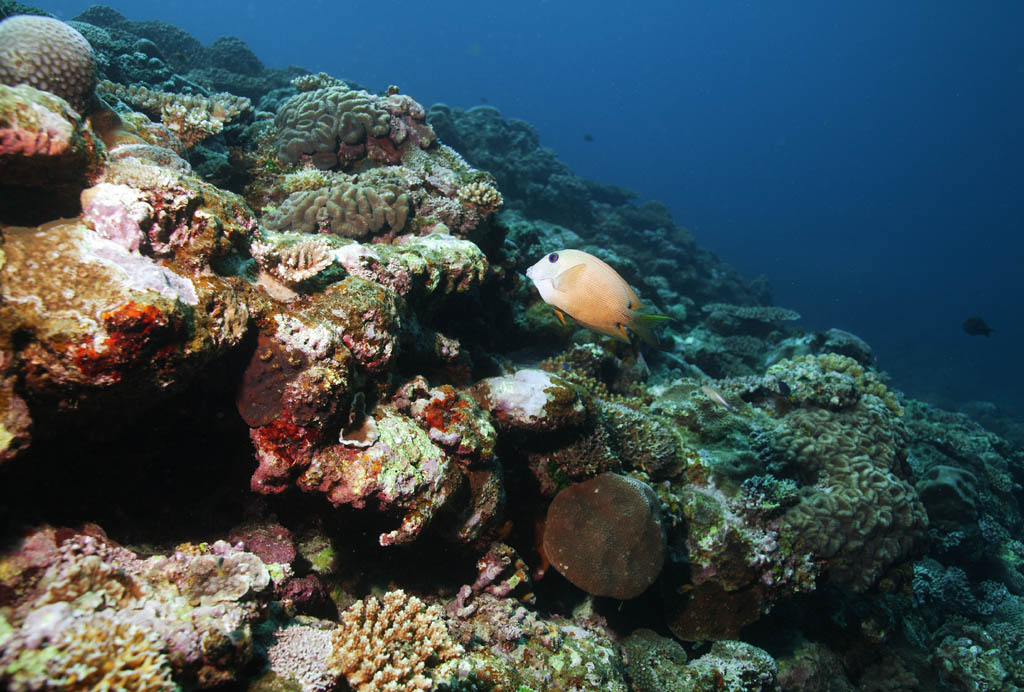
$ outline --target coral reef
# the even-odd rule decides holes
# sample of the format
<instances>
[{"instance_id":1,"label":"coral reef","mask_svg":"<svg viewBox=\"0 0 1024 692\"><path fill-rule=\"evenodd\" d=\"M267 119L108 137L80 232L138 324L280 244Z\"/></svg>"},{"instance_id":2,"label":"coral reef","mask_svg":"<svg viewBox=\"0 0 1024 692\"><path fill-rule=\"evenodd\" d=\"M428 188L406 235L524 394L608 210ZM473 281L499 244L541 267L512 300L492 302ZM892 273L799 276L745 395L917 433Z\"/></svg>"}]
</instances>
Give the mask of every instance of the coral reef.
<instances>
[{"instance_id":1,"label":"coral reef","mask_svg":"<svg viewBox=\"0 0 1024 692\"><path fill-rule=\"evenodd\" d=\"M19 34L52 69L38 82L0 86L0 254L0 684L11 689L492 690L960 690L1022 687L1024 450L974 421L995 419L979 404L970 418L904 398L878 370L870 346L846 331L801 331L761 281L746 281L695 242L657 202L635 203L636 193L576 177L523 121L504 120L494 108L425 108L394 86L378 93L330 75L266 68L240 39L224 36L206 45L165 22L136 22L96 5L75 20L111 109L76 112L94 94L77 38L67 52L41 34ZM607 261L653 306L676 318L663 352L558 325L521 275L538 255L577 246Z\"/></svg>"}]
</instances>

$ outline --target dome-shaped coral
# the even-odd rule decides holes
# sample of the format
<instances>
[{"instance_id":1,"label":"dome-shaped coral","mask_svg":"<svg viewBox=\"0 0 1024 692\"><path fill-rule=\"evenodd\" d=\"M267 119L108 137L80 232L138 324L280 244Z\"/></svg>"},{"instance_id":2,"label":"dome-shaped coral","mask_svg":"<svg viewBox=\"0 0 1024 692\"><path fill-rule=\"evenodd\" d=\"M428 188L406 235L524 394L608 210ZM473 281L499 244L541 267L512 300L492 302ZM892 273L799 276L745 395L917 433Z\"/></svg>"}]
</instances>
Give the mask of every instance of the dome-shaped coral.
<instances>
[{"instance_id":1,"label":"dome-shaped coral","mask_svg":"<svg viewBox=\"0 0 1024 692\"><path fill-rule=\"evenodd\" d=\"M0 82L10 85L28 84L39 89L50 92L65 99L80 113L86 110L95 85L95 65L92 48L86 39L76 29L58 20L46 17L17 15L0 22Z\"/></svg>"},{"instance_id":2,"label":"dome-shaped coral","mask_svg":"<svg viewBox=\"0 0 1024 692\"><path fill-rule=\"evenodd\" d=\"M588 481L572 485L559 493L549 506L543 541L544 550L551 563L572 583L591 594L626 599L634 598L644 592L658 576L663 566L666 540L661 518L659 501L649 486L632 478L612 473L605 473Z\"/></svg>"}]
</instances>

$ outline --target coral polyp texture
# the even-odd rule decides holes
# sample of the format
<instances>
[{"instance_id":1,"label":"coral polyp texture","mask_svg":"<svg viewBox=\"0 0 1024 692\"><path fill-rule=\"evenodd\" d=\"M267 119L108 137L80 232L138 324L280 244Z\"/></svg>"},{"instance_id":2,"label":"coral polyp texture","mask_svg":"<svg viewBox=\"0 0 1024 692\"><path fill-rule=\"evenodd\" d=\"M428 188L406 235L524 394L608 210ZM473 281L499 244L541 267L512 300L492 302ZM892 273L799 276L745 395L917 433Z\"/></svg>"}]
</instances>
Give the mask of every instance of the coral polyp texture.
<instances>
[{"instance_id":1,"label":"coral polyp texture","mask_svg":"<svg viewBox=\"0 0 1024 692\"><path fill-rule=\"evenodd\" d=\"M12 86L26 84L61 97L80 113L87 109L96 83L96 66L92 47L82 34L72 26L53 18L39 16L17 15L0 21L0 83Z\"/></svg>"},{"instance_id":2,"label":"coral polyp texture","mask_svg":"<svg viewBox=\"0 0 1024 692\"><path fill-rule=\"evenodd\" d=\"M967 417L905 398L879 370L869 345L848 331L795 329L796 312L774 306L768 284L744 279L702 247L658 202L637 202L633 191L577 177L524 121L506 119L494 108L425 107L393 85L378 93L336 76L265 67L240 39L225 36L205 45L169 23L132 20L96 5L73 24L17 17L0 23L0 500L0 688L18 690L64 689L434 690L449 692L867 689L1023 689L1024 521L1020 503L1024 450ZM564 247L582 248L611 265L653 309L675 317L658 352L559 324L522 273L538 258Z\"/></svg>"},{"instance_id":3,"label":"coral polyp texture","mask_svg":"<svg viewBox=\"0 0 1024 692\"><path fill-rule=\"evenodd\" d=\"M376 99L366 92L353 90L343 86L331 86L301 93L292 97L279 108L275 121L278 131L276 143L278 157L285 163L297 163L303 155L309 156L318 168L330 168L338 163L338 149L342 144L352 147L365 146L366 138L378 138L387 136L390 130L390 114L376 104Z\"/></svg>"},{"instance_id":4,"label":"coral polyp texture","mask_svg":"<svg viewBox=\"0 0 1024 692\"><path fill-rule=\"evenodd\" d=\"M265 223L270 229L310 233L323 232L356 239L365 239L383 230L397 233L403 229L409 214L408 196L397 186L378 187L362 186L357 183L340 180L331 186L315 190L301 191L290 194L278 210L266 217Z\"/></svg>"}]
</instances>

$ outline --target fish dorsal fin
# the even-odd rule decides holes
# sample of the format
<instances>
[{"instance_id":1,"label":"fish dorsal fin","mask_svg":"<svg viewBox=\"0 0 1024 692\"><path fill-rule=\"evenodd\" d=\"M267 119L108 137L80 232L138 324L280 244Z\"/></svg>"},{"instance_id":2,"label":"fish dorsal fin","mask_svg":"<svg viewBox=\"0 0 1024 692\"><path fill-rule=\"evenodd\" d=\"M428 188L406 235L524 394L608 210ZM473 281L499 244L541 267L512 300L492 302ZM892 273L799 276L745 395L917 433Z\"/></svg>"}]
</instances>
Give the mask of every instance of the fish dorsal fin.
<instances>
[{"instance_id":1,"label":"fish dorsal fin","mask_svg":"<svg viewBox=\"0 0 1024 692\"><path fill-rule=\"evenodd\" d=\"M559 273L553 280L552 285L556 290L565 292L570 290L578 280L582 277L582 273L586 268L586 263L579 263L568 268Z\"/></svg>"}]
</instances>

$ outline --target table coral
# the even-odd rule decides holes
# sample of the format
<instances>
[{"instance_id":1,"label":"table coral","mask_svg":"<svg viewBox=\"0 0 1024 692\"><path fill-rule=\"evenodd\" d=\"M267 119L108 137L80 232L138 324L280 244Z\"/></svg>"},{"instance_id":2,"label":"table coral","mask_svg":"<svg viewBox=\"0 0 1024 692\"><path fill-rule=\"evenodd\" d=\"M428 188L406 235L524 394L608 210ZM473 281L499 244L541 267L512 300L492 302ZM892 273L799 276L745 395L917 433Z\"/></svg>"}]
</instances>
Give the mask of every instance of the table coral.
<instances>
[{"instance_id":1,"label":"table coral","mask_svg":"<svg viewBox=\"0 0 1024 692\"><path fill-rule=\"evenodd\" d=\"M108 81L99 83L99 91L103 94L120 99L159 120L178 138L186 149L190 149L204 139L221 131L225 124L251 108L250 99L223 92L214 94L208 97L188 94L178 94L136 85L127 87Z\"/></svg>"}]
</instances>

